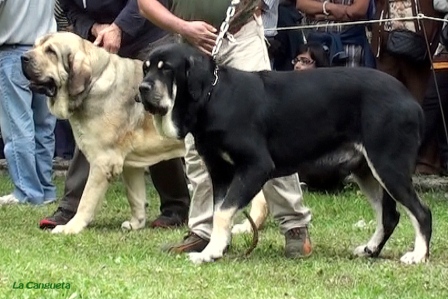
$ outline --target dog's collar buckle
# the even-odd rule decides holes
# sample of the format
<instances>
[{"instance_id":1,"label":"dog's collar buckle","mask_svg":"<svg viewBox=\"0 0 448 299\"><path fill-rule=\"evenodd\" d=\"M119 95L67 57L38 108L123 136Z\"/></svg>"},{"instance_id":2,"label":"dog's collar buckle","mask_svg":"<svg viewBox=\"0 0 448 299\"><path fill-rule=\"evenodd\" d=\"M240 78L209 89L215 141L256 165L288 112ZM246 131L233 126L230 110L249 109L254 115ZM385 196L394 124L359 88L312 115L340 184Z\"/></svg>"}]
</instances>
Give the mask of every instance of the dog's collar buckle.
<instances>
[{"instance_id":1,"label":"dog's collar buckle","mask_svg":"<svg viewBox=\"0 0 448 299\"><path fill-rule=\"evenodd\" d=\"M217 83L219 78L218 75L219 66L217 64L216 66L213 73L214 75L214 81L213 81L209 90L207 94L207 101L210 101L212 90L213 92L214 85L215 87Z\"/></svg>"},{"instance_id":2,"label":"dog's collar buckle","mask_svg":"<svg viewBox=\"0 0 448 299\"><path fill-rule=\"evenodd\" d=\"M213 72L215 78L213 84L212 82L212 86L215 86L217 84L218 78L218 70L219 68L217 64L214 70L214 74Z\"/></svg>"}]
</instances>

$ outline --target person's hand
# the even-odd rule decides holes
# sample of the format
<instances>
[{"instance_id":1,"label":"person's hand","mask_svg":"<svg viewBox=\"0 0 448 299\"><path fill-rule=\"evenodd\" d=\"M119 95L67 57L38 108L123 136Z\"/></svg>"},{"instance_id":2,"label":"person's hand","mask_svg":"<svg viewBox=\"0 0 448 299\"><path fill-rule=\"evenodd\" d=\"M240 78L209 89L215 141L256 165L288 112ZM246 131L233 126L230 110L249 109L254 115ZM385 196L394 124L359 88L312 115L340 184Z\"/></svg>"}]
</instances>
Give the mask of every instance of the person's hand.
<instances>
[{"instance_id":1,"label":"person's hand","mask_svg":"<svg viewBox=\"0 0 448 299\"><path fill-rule=\"evenodd\" d=\"M317 21L337 21L339 20L334 17L335 16L330 15L328 16L324 14L317 14L313 16L311 16L308 18L313 19Z\"/></svg>"},{"instance_id":2,"label":"person's hand","mask_svg":"<svg viewBox=\"0 0 448 299\"><path fill-rule=\"evenodd\" d=\"M217 36L217 29L205 22L199 21L189 21L180 34L190 43L206 54L211 55Z\"/></svg>"},{"instance_id":3,"label":"person's hand","mask_svg":"<svg viewBox=\"0 0 448 299\"><path fill-rule=\"evenodd\" d=\"M106 24L94 23L91 29L91 34L96 38L98 37L98 33L109 26L109 24Z\"/></svg>"},{"instance_id":4,"label":"person's hand","mask_svg":"<svg viewBox=\"0 0 448 299\"><path fill-rule=\"evenodd\" d=\"M94 40L94 45L103 47L108 52L116 54L120 48L121 46L121 29L115 24L113 23L108 26L99 32L97 37L95 41Z\"/></svg>"},{"instance_id":5,"label":"person's hand","mask_svg":"<svg viewBox=\"0 0 448 299\"><path fill-rule=\"evenodd\" d=\"M340 5L332 3L330 3L330 2L326 4L326 10L329 11L332 16L337 20L346 20L347 18L347 6L343 5Z\"/></svg>"}]
</instances>

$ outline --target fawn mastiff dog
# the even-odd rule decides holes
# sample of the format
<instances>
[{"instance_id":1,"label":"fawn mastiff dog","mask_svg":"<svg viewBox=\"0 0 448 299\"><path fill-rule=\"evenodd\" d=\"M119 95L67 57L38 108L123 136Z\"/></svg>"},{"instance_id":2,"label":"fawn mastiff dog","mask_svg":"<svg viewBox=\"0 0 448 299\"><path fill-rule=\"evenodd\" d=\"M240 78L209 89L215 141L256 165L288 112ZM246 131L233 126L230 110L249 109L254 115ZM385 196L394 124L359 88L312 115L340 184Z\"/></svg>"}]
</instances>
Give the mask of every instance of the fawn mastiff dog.
<instances>
[{"instance_id":1,"label":"fawn mastiff dog","mask_svg":"<svg viewBox=\"0 0 448 299\"><path fill-rule=\"evenodd\" d=\"M76 234L80 232L92 221L112 179L122 174L127 196L131 209L131 219L122 223L122 228L135 230L145 227L146 216L145 212L146 192L144 176L144 167L155 164L161 161L183 156L185 150L183 141L161 137L156 131L153 124L153 118L135 99L138 95L138 87L143 78L142 61L127 59L111 54L74 34L65 31L44 36L36 41L34 48L22 55L22 67L32 89L47 95L49 109L57 118L68 119L72 127L75 139L79 148L85 155L90 164L90 173L76 215L65 225L56 226L51 232L56 233Z\"/></svg>"},{"instance_id":2,"label":"fawn mastiff dog","mask_svg":"<svg viewBox=\"0 0 448 299\"><path fill-rule=\"evenodd\" d=\"M215 210L210 244L201 252L189 254L194 263L210 262L221 257L230 240L231 224L236 212L246 206L268 179L294 173L302 166L325 161L345 161L343 166L349 168L363 192L370 201L376 213L377 227L371 239L354 250L355 255L377 257L397 225L400 217L396 207L397 203L403 205L412 221L415 231L414 249L402 256L401 261L408 264L425 262L428 258L432 226L431 211L418 197L412 184L412 175L423 130L423 112L410 93L399 81L380 71L364 68L322 68L301 72L278 72L272 71L246 72L220 65L215 76L216 65L212 59L189 46L176 44L156 48L144 63L145 77L140 87L141 97L144 108L154 115L155 127L161 135L174 140L182 140L188 132L193 134L198 152L204 160L211 176L214 190Z\"/></svg>"}]
</instances>

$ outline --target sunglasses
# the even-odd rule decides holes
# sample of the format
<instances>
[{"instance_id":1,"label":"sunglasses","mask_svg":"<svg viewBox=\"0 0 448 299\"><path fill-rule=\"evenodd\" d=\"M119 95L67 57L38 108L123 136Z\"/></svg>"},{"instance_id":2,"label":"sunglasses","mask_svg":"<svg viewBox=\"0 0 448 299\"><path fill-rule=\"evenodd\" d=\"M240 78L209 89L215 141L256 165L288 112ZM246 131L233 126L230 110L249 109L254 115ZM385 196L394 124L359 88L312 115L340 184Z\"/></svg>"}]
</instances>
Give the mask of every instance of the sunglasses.
<instances>
[{"instance_id":1,"label":"sunglasses","mask_svg":"<svg viewBox=\"0 0 448 299\"><path fill-rule=\"evenodd\" d=\"M297 57L290 62L294 65L298 62L300 62L300 64L305 65L310 65L314 63L315 61L305 57Z\"/></svg>"}]
</instances>

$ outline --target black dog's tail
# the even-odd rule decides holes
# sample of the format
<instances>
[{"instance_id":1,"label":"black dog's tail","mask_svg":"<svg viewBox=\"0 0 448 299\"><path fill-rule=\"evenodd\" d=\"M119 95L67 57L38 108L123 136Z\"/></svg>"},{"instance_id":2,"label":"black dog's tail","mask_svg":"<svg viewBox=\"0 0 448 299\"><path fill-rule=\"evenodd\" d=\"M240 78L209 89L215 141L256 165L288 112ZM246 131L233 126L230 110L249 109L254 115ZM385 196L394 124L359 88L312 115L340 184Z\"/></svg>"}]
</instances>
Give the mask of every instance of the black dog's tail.
<instances>
[{"instance_id":1,"label":"black dog's tail","mask_svg":"<svg viewBox=\"0 0 448 299\"><path fill-rule=\"evenodd\" d=\"M247 211L243 211L243 213L248 220L251 225L253 233L253 236L252 243L248 250L246 251L245 256L246 256L250 255L252 251L256 248L259 239L258 230L253 220Z\"/></svg>"}]
</instances>

